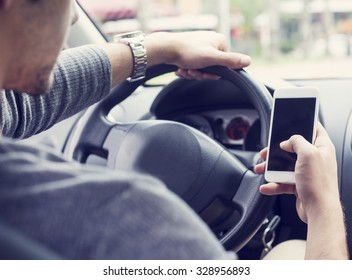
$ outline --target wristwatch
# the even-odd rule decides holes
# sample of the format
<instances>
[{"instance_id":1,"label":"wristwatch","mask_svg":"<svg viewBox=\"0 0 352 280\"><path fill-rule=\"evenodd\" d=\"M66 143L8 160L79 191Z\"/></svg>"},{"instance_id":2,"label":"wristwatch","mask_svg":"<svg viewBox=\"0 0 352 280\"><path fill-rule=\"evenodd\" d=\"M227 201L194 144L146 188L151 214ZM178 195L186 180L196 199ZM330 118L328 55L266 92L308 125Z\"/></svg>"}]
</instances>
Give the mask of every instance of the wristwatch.
<instances>
[{"instance_id":1,"label":"wristwatch","mask_svg":"<svg viewBox=\"0 0 352 280\"><path fill-rule=\"evenodd\" d=\"M115 35L113 39L115 43L119 42L127 44L130 48L132 52L133 58L133 67L132 74L127 80L131 82L137 81L145 78L146 71L147 67L147 55L144 43L145 34L140 31L131 32Z\"/></svg>"}]
</instances>

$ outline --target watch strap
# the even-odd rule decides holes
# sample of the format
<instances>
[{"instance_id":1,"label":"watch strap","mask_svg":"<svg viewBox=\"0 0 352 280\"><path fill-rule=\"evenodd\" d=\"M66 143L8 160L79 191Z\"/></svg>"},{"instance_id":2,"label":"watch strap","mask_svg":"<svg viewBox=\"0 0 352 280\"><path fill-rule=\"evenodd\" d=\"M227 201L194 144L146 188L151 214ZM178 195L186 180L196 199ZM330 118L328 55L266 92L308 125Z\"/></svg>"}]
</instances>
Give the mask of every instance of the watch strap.
<instances>
[{"instance_id":1,"label":"watch strap","mask_svg":"<svg viewBox=\"0 0 352 280\"><path fill-rule=\"evenodd\" d=\"M133 82L145 78L146 71L147 67L147 53L144 44L144 40L145 34L140 31L133 32L121 34L114 36L114 42L119 42L127 44L130 48L132 53L133 59L133 66L132 75L126 80Z\"/></svg>"}]
</instances>

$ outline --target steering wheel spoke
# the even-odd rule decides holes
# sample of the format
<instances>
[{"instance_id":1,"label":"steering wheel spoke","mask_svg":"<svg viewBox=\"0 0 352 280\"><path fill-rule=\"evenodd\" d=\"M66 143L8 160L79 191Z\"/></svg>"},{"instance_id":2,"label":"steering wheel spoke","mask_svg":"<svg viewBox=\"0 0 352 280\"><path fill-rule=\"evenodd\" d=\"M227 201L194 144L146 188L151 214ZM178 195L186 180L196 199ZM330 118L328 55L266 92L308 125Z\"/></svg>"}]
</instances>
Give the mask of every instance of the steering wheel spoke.
<instances>
[{"instance_id":1,"label":"steering wheel spoke","mask_svg":"<svg viewBox=\"0 0 352 280\"><path fill-rule=\"evenodd\" d=\"M86 110L85 114L80 118L74 129L70 134L64 149L64 153L67 158L72 159L72 158L81 163L87 163L90 156L95 156L103 159L107 159L108 155L108 150L104 146L106 138L110 131L116 124L109 121L104 114L102 114L99 108L99 104L96 104Z\"/></svg>"},{"instance_id":2,"label":"steering wheel spoke","mask_svg":"<svg viewBox=\"0 0 352 280\"><path fill-rule=\"evenodd\" d=\"M231 225L227 230L220 238L220 242L227 248L236 251L240 250L253 236L262 224L263 220L263 216L257 214L260 213L266 213L273 205L275 197L263 196L258 190L259 186L265 182L263 176L258 175L249 170L244 175L236 193L232 200L234 213L236 213L236 219L232 221ZM244 228L250 228L254 229L250 235L247 231L241 230ZM237 240L243 240L242 244L238 244Z\"/></svg>"},{"instance_id":3,"label":"steering wheel spoke","mask_svg":"<svg viewBox=\"0 0 352 280\"><path fill-rule=\"evenodd\" d=\"M247 169L252 170L253 170L253 167L261 160L259 152L250 151L236 150L231 149L230 152L233 155L247 167Z\"/></svg>"}]
</instances>

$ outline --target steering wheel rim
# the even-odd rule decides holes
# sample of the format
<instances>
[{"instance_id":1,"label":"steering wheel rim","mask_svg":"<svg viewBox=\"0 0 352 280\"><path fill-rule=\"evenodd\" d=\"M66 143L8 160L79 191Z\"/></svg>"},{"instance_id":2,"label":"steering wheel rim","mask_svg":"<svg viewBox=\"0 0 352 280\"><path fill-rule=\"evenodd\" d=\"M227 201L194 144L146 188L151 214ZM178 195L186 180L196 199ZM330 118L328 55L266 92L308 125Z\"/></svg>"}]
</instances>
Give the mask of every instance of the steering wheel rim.
<instances>
[{"instance_id":1,"label":"steering wheel rim","mask_svg":"<svg viewBox=\"0 0 352 280\"><path fill-rule=\"evenodd\" d=\"M145 131L145 126L139 129L139 125L133 124L122 125L109 122L106 117L112 108L132 94L137 88L148 80L162 74L175 71L177 67L169 65L158 65L148 69L145 79L131 83L126 81L115 87L105 99L89 108L84 114L75 127L69 136L64 149L65 157L84 163L91 154L108 159L108 166L115 168L125 168L116 164L116 158L109 159L110 154L116 154L121 153L119 148L107 148L114 141L114 147L119 143L120 147L124 141L125 136L124 132L137 131L135 130ZM263 176L255 174L237 162L233 162L225 153L225 158L230 162L229 169L234 166L243 173L238 186L233 196L232 200L240 216L235 218L229 216L226 221L222 221L222 224L231 224L227 229L218 236L220 242L225 248L237 251L243 247L252 237L257 231L271 209L275 198L273 197L264 196L258 191L258 187L264 182ZM234 70L218 66L202 69L207 72L218 75L234 84L247 93L258 113L261 125L261 137L260 141L262 146L266 146L268 137L272 99L270 94L265 87L251 78L245 70ZM191 131L192 135L201 139L200 142L204 142L203 136ZM118 130L114 129L117 125L121 128ZM197 208L187 202L193 209ZM204 219L204 210L201 216Z\"/></svg>"}]
</instances>

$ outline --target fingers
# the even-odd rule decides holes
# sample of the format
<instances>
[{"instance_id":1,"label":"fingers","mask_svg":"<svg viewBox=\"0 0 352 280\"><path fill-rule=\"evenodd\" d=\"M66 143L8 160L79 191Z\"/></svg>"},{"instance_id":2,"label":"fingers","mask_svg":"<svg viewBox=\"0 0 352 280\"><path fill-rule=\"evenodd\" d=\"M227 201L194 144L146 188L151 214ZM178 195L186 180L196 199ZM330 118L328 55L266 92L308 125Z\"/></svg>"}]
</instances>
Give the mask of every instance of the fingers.
<instances>
[{"instance_id":1,"label":"fingers","mask_svg":"<svg viewBox=\"0 0 352 280\"><path fill-rule=\"evenodd\" d=\"M260 155L263 160L265 161L267 157L268 149L268 147L265 148L260 151Z\"/></svg>"},{"instance_id":2,"label":"fingers","mask_svg":"<svg viewBox=\"0 0 352 280\"><path fill-rule=\"evenodd\" d=\"M251 63L251 57L250 57L246 55L237 53L229 52L222 52L222 57L220 60L219 65L225 66L230 68L233 69L243 68L249 66Z\"/></svg>"},{"instance_id":3,"label":"fingers","mask_svg":"<svg viewBox=\"0 0 352 280\"><path fill-rule=\"evenodd\" d=\"M251 59L249 56L237 53L226 52L215 49L211 52L199 62L202 68L213 65L218 65L228 67L232 69L239 69L247 66L251 63ZM221 78L216 75L208 73L203 72L196 69L191 69L181 68L176 71L176 75L185 79L206 80L204 79L217 80Z\"/></svg>"},{"instance_id":4,"label":"fingers","mask_svg":"<svg viewBox=\"0 0 352 280\"><path fill-rule=\"evenodd\" d=\"M229 46L227 42L227 38L222 34L214 32L204 32L202 33L197 33L202 35L206 43L202 45L206 47L207 43L209 47L201 53L206 54L204 57L204 63L208 65L205 66L218 65L228 67L233 69L237 69L249 66L251 63L251 58L247 55L242 54L228 51L229 50Z\"/></svg>"},{"instance_id":5,"label":"fingers","mask_svg":"<svg viewBox=\"0 0 352 280\"><path fill-rule=\"evenodd\" d=\"M264 174L265 172L266 162L261 162L263 163L258 164L255 166L254 167L254 172L257 174Z\"/></svg>"},{"instance_id":6,"label":"fingers","mask_svg":"<svg viewBox=\"0 0 352 280\"><path fill-rule=\"evenodd\" d=\"M266 164L265 159L266 161L268 150L268 148L264 148L264 149L260 151L260 157L265 161L263 162L261 163L256 165L255 167L254 165L254 172L257 174L264 174L265 172L265 168Z\"/></svg>"},{"instance_id":7,"label":"fingers","mask_svg":"<svg viewBox=\"0 0 352 280\"><path fill-rule=\"evenodd\" d=\"M250 65L251 63L251 59L252 58L247 55L238 53L222 51L218 49L214 49L208 53L207 57L204 58L204 62L205 61L207 66L216 65L218 65L226 67L233 69L238 69L246 67Z\"/></svg>"},{"instance_id":8,"label":"fingers","mask_svg":"<svg viewBox=\"0 0 352 280\"><path fill-rule=\"evenodd\" d=\"M295 187L294 185L290 185L273 183L266 183L268 184L261 185L259 189L262 194L266 195L270 195L289 194L295 194Z\"/></svg>"},{"instance_id":9,"label":"fingers","mask_svg":"<svg viewBox=\"0 0 352 280\"><path fill-rule=\"evenodd\" d=\"M262 194L267 195L292 194L295 194L295 187L294 185L290 185L274 183L266 183L268 184L261 185L259 189ZM254 167L254 172L257 174L264 174L265 172L266 163L265 160L266 160L268 152L268 148L264 148L264 149L260 151L260 155L264 162L263 162L259 164Z\"/></svg>"},{"instance_id":10,"label":"fingers","mask_svg":"<svg viewBox=\"0 0 352 280\"><path fill-rule=\"evenodd\" d=\"M175 72L176 76L187 79L192 80L190 79L195 79L190 75L188 74L188 70L186 69L182 69L180 68Z\"/></svg>"},{"instance_id":11,"label":"fingers","mask_svg":"<svg viewBox=\"0 0 352 280\"><path fill-rule=\"evenodd\" d=\"M219 80L221 77L218 76L213 74L207 73L202 72L198 70L186 69L181 69L181 68L177 70L175 74L180 77L191 80L206 80L204 79L213 80Z\"/></svg>"}]
</instances>

